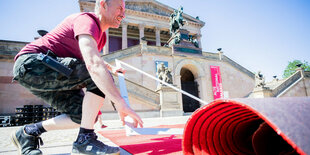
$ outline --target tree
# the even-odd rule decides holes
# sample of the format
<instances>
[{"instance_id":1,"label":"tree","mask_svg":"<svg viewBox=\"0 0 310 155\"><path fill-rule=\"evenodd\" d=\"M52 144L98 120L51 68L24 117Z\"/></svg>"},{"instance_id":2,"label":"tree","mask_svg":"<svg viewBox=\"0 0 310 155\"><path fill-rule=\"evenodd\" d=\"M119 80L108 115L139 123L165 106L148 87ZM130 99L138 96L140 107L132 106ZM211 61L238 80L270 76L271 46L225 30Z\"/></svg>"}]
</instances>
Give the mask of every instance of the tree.
<instances>
[{"instance_id":1,"label":"tree","mask_svg":"<svg viewBox=\"0 0 310 155\"><path fill-rule=\"evenodd\" d=\"M288 77L294 73L296 72L296 68L298 68L298 65L302 65L300 67L304 69L304 71L310 71L310 66L307 61L304 61L303 63L299 60L295 60L291 62L289 60L289 63L285 70L284 69L283 78L287 78Z\"/></svg>"}]
</instances>

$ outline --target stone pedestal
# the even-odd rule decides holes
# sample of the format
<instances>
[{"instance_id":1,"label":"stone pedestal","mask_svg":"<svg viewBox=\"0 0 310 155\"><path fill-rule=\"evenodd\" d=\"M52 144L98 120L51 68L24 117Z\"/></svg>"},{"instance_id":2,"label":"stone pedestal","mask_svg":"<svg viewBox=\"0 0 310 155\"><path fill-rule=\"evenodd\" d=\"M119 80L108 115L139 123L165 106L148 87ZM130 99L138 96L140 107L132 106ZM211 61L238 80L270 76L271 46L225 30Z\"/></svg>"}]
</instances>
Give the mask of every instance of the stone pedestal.
<instances>
[{"instance_id":1,"label":"stone pedestal","mask_svg":"<svg viewBox=\"0 0 310 155\"><path fill-rule=\"evenodd\" d=\"M186 53L197 54L202 54L202 49L195 46L195 45L190 39L189 35L189 31L188 31L184 29L180 29L176 31L176 32L167 42L169 47L172 47L173 51L173 53L178 52ZM198 45L198 42L197 43Z\"/></svg>"},{"instance_id":2,"label":"stone pedestal","mask_svg":"<svg viewBox=\"0 0 310 155\"><path fill-rule=\"evenodd\" d=\"M160 106L161 104L160 115L161 117L174 116L182 116L183 114L182 105L178 98L178 92L169 87L165 86L161 86L157 91L160 95Z\"/></svg>"},{"instance_id":3,"label":"stone pedestal","mask_svg":"<svg viewBox=\"0 0 310 155\"><path fill-rule=\"evenodd\" d=\"M266 87L257 87L259 88L254 88L253 93L253 98L261 98L272 97L272 90Z\"/></svg>"}]
</instances>

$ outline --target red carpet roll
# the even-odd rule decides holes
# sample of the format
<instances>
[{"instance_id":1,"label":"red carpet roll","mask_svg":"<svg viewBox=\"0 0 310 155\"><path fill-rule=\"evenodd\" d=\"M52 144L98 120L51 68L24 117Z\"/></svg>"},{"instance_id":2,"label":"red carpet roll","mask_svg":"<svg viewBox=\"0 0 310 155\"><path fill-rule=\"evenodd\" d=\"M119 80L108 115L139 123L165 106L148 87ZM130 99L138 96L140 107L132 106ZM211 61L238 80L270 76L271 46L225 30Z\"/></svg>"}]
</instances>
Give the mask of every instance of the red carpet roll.
<instances>
[{"instance_id":1,"label":"red carpet roll","mask_svg":"<svg viewBox=\"0 0 310 155\"><path fill-rule=\"evenodd\" d=\"M186 123L182 143L182 149L184 154L206 155L239 154L237 155L248 154L306 154L310 154L310 98L281 98L247 99L217 100L195 111Z\"/></svg>"}]
</instances>

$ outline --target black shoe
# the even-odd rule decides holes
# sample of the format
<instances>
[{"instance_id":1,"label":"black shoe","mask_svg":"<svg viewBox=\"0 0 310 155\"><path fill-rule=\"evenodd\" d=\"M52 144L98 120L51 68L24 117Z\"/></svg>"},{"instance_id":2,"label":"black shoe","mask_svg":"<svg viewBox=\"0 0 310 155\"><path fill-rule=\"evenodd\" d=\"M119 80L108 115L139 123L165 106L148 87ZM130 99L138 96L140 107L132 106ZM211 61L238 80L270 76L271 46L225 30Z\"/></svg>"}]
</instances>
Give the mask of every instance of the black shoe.
<instances>
[{"instance_id":1,"label":"black shoe","mask_svg":"<svg viewBox=\"0 0 310 155\"><path fill-rule=\"evenodd\" d=\"M72 155L79 154L100 155L118 155L120 154L120 150L119 147L113 147L106 145L103 143L97 140L97 137L95 133L89 133L87 134L82 134L78 135L78 139L77 141L73 143L72 153L71 153Z\"/></svg>"},{"instance_id":2,"label":"black shoe","mask_svg":"<svg viewBox=\"0 0 310 155\"><path fill-rule=\"evenodd\" d=\"M26 134L24 130L24 126L23 126L11 134L11 140L12 140L14 145L18 148L19 154L26 155L42 155L42 153L39 149L39 146L42 145L43 145L43 143L42 139L38 136L34 136Z\"/></svg>"}]
</instances>

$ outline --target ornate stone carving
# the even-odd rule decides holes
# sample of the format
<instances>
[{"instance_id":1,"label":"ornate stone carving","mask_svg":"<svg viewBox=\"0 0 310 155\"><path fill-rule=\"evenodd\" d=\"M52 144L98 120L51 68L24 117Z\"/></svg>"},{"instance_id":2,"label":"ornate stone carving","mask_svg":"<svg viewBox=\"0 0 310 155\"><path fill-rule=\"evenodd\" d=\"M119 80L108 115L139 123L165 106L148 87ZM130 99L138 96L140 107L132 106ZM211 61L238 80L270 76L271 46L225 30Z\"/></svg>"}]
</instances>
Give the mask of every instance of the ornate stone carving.
<instances>
[{"instance_id":1,"label":"ornate stone carving","mask_svg":"<svg viewBox=\"0 0 310 155\"><path fill-rule=\"evenodd\" d=\"M259 72L255 74L255 88L263 88L265 85L265 77L264 77L262 73L261 75L261 71L257 71Z\"/></svg>"},{"instance_id":2,"label":"ornate stone carving","mask_svg":"<svg viewBox=\"0 0 310 155\"><path fill-rule=\"evenodd\" d=\"M172 79L171 70L166 67L165 70L165 72L163 78L164 81L169 84L172 84Z\"/></svg>"},{"instance_id":3,"label":"ornate stone carving","mask_svg":"<svg viewBox=\"0 0 310 155\"><path fill-rule=\"evenodd\" d=\"M170 84L172 84L172 79L171 70L166 67L165 67L164 63L161 63L157 65L157 70L156 74L159 79L164 81Z\"/></svg>"},{"instance_id":4,"label":"ornate stone carving","mask_svg":"<svg viewBox=\"0 0 310 155\"><path fill-rule=\"evenodd\" d=\"M165 67L164 63L159 63L157 66L157 70L156 75L161 81L163 78L163 76L165 71Z\"/></svg>"},{"instance_id":5,"label":"ornate stone carving","mask_svg":"<svg viewBox=\"0 0 310 155\"><path fill-rule=\"evenodd\" d=\"M169 16L170 13L169 12L162 9L155 5L148 3L144 3L137 5L137 3L126 3L126 9L129 9L137 11L150 13L159 15L164 16Z\"/></svg>"},{"instance_id":6,"label":"ornate stone carving","mask_svg":"<svg viewBox=\"0 0 310 155\"><path fill-rule=\"evenodd\" d=\"M191 35L189 35L189 41L194 44L195 47L198 48L199 48L199 44L197 39L193 39L193 36Z\"/></svg>"}]
</instances>

